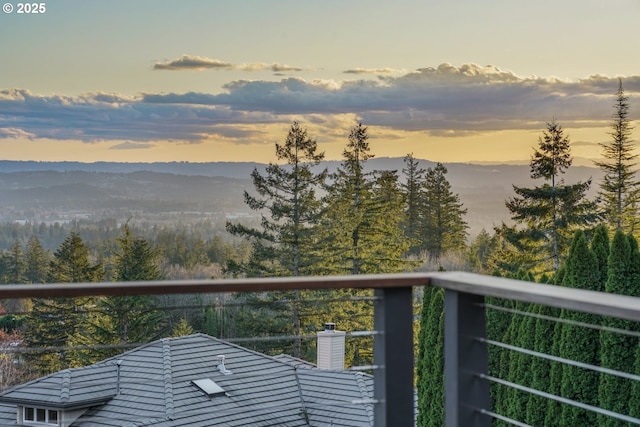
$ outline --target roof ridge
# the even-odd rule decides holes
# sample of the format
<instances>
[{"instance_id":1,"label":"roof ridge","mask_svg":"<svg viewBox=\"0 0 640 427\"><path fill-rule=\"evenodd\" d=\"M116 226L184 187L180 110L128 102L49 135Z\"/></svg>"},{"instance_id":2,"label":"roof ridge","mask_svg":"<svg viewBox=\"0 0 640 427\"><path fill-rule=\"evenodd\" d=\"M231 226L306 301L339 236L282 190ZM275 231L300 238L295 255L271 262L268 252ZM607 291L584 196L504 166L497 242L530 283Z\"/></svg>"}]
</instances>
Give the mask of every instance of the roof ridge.
<instances>
[{"instance_id":1,"label":"roof ridge","mask_svg":"<svg viewBox=\"0 0 640 427\"><path fill-rule=\"evenodd\" d=\"M61 392L60 396L61 400L65 401L69 399L70 395L71 379L71 371L68 369L62 370Z\"/></svg>"},{"instance_id":2,"label":"roof ridge","mask_svg":"<svg viewBox=\"0 0 640 427\"><path fill-rule=\"evenodd\" d=\"M301 408L302 415L307 425L310 425L309 420L309 416L305 401L301 383L300 384L300 379L298 375L298 367L293 366L294 375L296 382L297 387L300 400Z\"/></svg>"},{"instance_id":3,"label":"roof ridge","mask_svg":"<svg viewBox=\"0 0 640 427\"><path fill-rule=\"evenodd\" d=\"M170 419L174 416L174 406L172 384L172 379L171 346L170 341L166 338L162 340L163 350L163 374L164 386L165 408L166 417Z\"/></svg>"},{"instance_id":4,"label":"roof ridge","mask_svg":"<svg viewBox=\"0 0 640 427\"><path fill-rule=\"evenodd\" d=\"M356 372L355 375L357 384L361 394L364 398L368 398L369 396L366 383L364 379L365 375L360 372ZM371 404L364 404L365 410L369 419L371 427L374 425L374 415L373 408Z\"/></svg>"}]
</instances>

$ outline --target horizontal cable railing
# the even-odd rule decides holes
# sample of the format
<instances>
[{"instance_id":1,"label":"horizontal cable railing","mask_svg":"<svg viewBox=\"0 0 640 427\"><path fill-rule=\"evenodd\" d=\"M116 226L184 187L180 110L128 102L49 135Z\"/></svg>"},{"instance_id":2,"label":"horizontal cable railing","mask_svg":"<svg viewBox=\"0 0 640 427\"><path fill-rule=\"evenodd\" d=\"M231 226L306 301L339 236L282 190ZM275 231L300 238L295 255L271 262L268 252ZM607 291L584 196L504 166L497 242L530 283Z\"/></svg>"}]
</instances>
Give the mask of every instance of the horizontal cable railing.
<instances>
[{"instance_id":1,"label":"horizontal cable railing","mask_svg":"<svg viewBox=\"0 0 640 427\"><path fill-rule=\"evenodd\" d=\"M496 386L577 408L629 424L640 424L640 420L630 414L563 396L562 391L537 389L528 383L515 382L489 371L490 364L495 365L498 361L489 359L490 354L495 358L496 351L523 355L530 358L635 382L640 381L640 372L628 372L608 366L571 359L552 352L542 352L487 335L487 313L498 312L506 316L516 316L578 328L585 328L597 334L618 334L634 341L640 337L640 328L628 328L596 322L588 322L566 318L562 315L532 313L525 308L533 304L557 309L558 313L579 312L636 322L640 321L640 298L631 297L461 272L439 272L378 275L207 280L16 285L0 286L0 299L98 296L166 295L282 291L313 289L375 289L375 296L359 298L374 305L375 317L374 331L352 331L351 338L374 337L373 364L354 368L373 371L376 390L371 402L375 402L376 427L391 425L398 427L414 425L413 389L413 317L411 288L418 286L430 286L444 289L445 295L445 379L445 425L465 427L499 425L530 426L527 421L496 410L496 402L491 401ZM230 341L291 339L291 335L272 337L228 337ZM494 298L510 302L504 305L493 303ZM299 339L306 339L312 336L295 336ZM546 339L554 341L551 333Z\"/></svg>"},{"instance_id":2,"label":"horizontal cable railing","mask_svg":"<svg viewBox=\"0 0 640 427\"><path fill-rule=\"evenodd\" d=\"M640 364L636 367L633 362L640 353L640 349L636 349L640 328L636 323L640 318L640 298L551 285L546 285L465 273L433 273L431 277L431 286L446 288L449 298L468 299L466 308L470 312L477 310L484 314L497 312L509 319L510 330L491 340L486 331L478 327L478 318L467 314L458 306L458 315L454 320L457 332L445 332L445 353L447 340L456 342L457 348L445 355L445 385L449 390L447 394L447 426L513 426L640 425L640 418L633 414L630 405L638 396L631 398L620 390L603 390L602 382L620 381L620 388L632 389L631 383L640 384ZM605 357L585 352L584 357L590 356L589 361L565 357L561 354L575 344L570 336L557 333L568 327L573 335L585 329L591 338L590 344L601 351L598 344L603 335L618 336L618 342L631 344L632 350L631 362L614 368L606 365ZM552 333L534 339L545 341L547 350L542 352L516 345L532 328L525 323L526 318L548 323L547 328ZM546 370L538 375L546 375L549 389L532 386L534 360L542 360ZM529 423L530 408L526 408L535 398L541 399L532 411L544 414L552 401L558 410L547 412L545 420ZM584 386L566 386L579 380L574 375L590 375L592 389L585 391ZM588 321L574 320L577 312L588 314ZM535 311L536 307L547 307L553 314L541 314ZM501 300L502 304L485 302L484 297ZM480 366L469 359L483 359L488 361ZM476 390L472 394L459 391L462 387ZM490 405L485 397L489 394L496 399ZM447 377L457 379L457 389ZM445 309L455 308L457 304L448 304ZM457 341L451 338L453 333L458 333ZM624 353L629 351L626 347L619 350ZM445 320L453 321L450 313ZM615 354L616 348L606 348ZM609 319L622 319L616 323ZM498 370L500 375L489 370Z\"/></svg>"},{"instance_id":3,"label":"horizontal cable railing","mask_svg":"<svg viewBox=\"0 0 640 427\"><path fill-rule=\"evenodd\" d=\"M298 301L282 299L266 303L260 301L259 306L296 304L303 303L312 306L319 302L339 305L348 302L369 305L373 310L373 330L361 330L349 331L346 335L346 340L373 340L373 357L363 349L364 365L348 367L353 371L365 371L373 374L374 383L373 397L344 404L373 405L376 427L392 425L399 427L413 426L415 421L413 375L413 287L427 285L429 279L423 274L401 274L401 275L297 277L215 280L192 280L86 283L70 283L0 286L0 300L32 298L51 300L96 296L106 297L143 296L155 295L164 299L174 295L179 297L196 294L233 294L247 293L262 294L269 291L317 290L336 289L359 290L365 289L374 290L373 294ZM117 350L124 351L144 343L127 343L111 345L82 345L50 347L45 348L9 347L0 352L18 354L38 352L56 352ZM304 334L296 335L221 337L227 341L246 345L262 341L307 341L318 337ZM188 303L182 306L163 307L167 311L186 312L192 310L202 310L206 305ZM80 309L72 308L73 313L89 316L99 313L100 308L93 304ZM211 307L220 308L225 302L211 301ZM233 309L242 309L242 304L232 303ZM118 312L119 307L111 308L111 313ZM391 335L384 331L394 331Z\"/></svg>"}]
</instances>

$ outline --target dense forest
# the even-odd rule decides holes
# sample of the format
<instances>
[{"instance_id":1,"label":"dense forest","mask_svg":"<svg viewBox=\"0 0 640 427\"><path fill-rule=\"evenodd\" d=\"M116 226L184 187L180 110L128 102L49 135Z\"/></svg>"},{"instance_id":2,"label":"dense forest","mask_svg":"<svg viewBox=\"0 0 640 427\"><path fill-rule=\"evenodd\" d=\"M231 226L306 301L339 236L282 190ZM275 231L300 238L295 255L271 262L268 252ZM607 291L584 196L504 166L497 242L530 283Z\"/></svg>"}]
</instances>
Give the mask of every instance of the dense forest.
<instances>
[{"instance_id":1,"label":"dense forest","mask_svg":"<svg viewBox=\"0 0 640 427\"><path fill-rule=\"evenodd\" d=\"M365 166L374 156L369 146L369 129L360 122L350 130L340 164L331 170L324 167L324 156L317 143L297 121L292 124L283 142L275 144L276 162L250 172L251 189L243 191L244 204L256 215L242 220L208 221L187 224L85 219L53 224L28 222L0 224L0 275L1 284L156 280L173 279L396 273L419 270L463 270L559 285L633 295L640 293L640 254L637 241L640 188L634 169L636 156L630 140L629 104L620 82L611 129L611 141L603 144L602 181L596 184L589 179L568 183L562 178L572 164L569 136L555 118L543 130L530 161L530 186L513 185L513 196L504 201L511 219L470 238L466 208L451 187L446 166L439 162L425 169L409 152L401 170L371 170ZM328 319L348 331L372 331L372 294L366 291L334 290L188 296L65 298L2 301L1 342L3 346L1 388L57 370L89 364L159 337L204 332L270 354L284 353L315 361L314 335ZM494 300L488 313L490 338L576 360L640 373L638 340L546 320L553 317L629 330L635 327L624 322ZM635 414L640 391L604 374L591 374L498 349L491 350L492 373L513 382L533 384L567 398ZM415 291L417 378L420 426L443 425L442 352L442 291L428 289ZM498 413L532 425L615 425L590 413L553 405L543 408L535 396L496 387L492 390ZM346 364L365 365L372 363L371 338L348 337ZM594 199L592 186L599 187Z\"/></svg>"}]
</instances>

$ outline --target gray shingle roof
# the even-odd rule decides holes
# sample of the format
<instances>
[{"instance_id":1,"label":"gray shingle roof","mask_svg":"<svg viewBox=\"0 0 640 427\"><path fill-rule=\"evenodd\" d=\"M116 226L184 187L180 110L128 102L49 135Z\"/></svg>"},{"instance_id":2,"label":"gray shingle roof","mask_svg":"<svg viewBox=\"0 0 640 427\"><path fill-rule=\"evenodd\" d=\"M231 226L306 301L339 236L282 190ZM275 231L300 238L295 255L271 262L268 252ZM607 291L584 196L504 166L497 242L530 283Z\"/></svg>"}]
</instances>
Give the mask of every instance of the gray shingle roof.
<instances>
[{"instance_id":1,"label":"gray shingle roof","mask_svg":"<svg viewBox=\"0 0 640 427\"><path fill-rule=\"evenodd\" d=\"M184 426L195 427L223 426L236 427L326 427L368 427L373 425L373 408L371 403L373 384L372 376L348 371L322 371L291 357L273 358L203 334L197 334L184 337L159 340L89 367L63 371L17 387L0 396L0 425L15 425L15 404L20 402L57 408L73 407L68 402L74 402L74 407L88 407L87 411L73 423L73 427L180 427ZM211 398L191 382L208 377L225 390L226 395ZM217 355L225 355L225 367L234 373L225 375L217 369ZM120 360L120 381L118 385L117 364Z\"/></svg>"}]
</instances>

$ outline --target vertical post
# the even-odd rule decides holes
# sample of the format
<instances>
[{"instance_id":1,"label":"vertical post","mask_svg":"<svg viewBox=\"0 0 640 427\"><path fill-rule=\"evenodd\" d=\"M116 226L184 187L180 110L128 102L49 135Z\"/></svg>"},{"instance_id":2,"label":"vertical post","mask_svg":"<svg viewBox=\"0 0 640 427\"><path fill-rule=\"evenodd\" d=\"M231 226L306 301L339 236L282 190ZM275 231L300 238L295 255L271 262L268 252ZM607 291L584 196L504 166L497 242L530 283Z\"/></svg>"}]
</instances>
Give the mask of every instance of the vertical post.
<instances>
[{"instance_id":1,"label":"vertical post","mask_svg":"<svg viewBox=\"0 0 640 427\"><path fill-rule=\"evenodd\" d=\"M413 375L414 364L412 287L405 288L384 288L375 290L374 329L379 332L374 337L374 363L377 367L374 371L374 397L377 401L374 407L374 427L413 427L415 420Z\"/></svg>"},{"instance_id":2,"label":"vertical post","mask_svg":"<svg viewBox=\"0 0 640 427\"><path fill-rule=\"evenodd\" d=\"M491 420L489 416L480 413L478 409L485 409L490 410L490 394L488 381L478 377L478 373L488 373L488 353L486 343L478 342L477 337L486 338L486 319L483 296L461 293L455 291L445 290L445 323L444 327L445 365L445 427L491 427Z\"/></svg>"}]
</instances>

